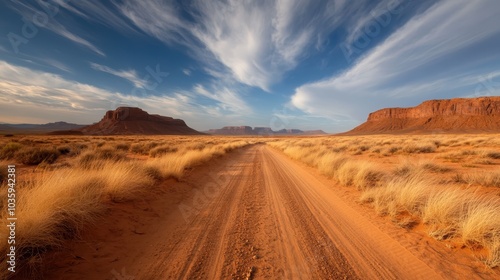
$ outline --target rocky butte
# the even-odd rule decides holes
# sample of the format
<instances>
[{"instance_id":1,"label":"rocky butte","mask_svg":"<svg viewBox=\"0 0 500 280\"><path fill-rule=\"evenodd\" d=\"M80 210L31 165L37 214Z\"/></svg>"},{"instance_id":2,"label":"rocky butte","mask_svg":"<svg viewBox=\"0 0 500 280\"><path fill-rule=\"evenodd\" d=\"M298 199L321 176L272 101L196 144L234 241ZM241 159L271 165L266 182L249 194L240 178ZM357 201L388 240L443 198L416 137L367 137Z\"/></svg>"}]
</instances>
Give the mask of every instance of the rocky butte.
<instances>
[{"instance_id":1,"label":"rocky butte","mask_svg":"<svg viewBox=\"0 0 500 280\"><path fill-rule=\"evenodd\" d=\"M107 111L103 118L97 123L79 129L83 134L94 135L172 135L200 135L201 133L187 126L183 120L154 114L149 114L141 109L134 107L119 107L115 110Z\"/></svg>"},{"instance_id":2,"label":"rocky butte","mask_svg":"<svg viewBox=\"0 0 500 280\"><path fill-rule=\"evenodd\" d=\"M257 127L253 128L249 126L226 126L220 129L210 129L205 133L216 135L260 135L264 136L277 135L316 135L327 134L321 130L303 131L298 129L283 129L276 131L273 130L269 127Z\"/></svg>"},{"instance_id":3,"label":"rocky butte","mask_svg":"<svg viewBox=\"0 0 500 280\"><path fill-rule=\"evenodd\" d=\"M379 110L369 114L367 121L345 134L401 133L470 133L493 132L500 132L500 97L479 97L477 98L459 98L443 100L432 100L426 101L415 107L405 108L388 108Z\"/></svg>"}]
</instances>

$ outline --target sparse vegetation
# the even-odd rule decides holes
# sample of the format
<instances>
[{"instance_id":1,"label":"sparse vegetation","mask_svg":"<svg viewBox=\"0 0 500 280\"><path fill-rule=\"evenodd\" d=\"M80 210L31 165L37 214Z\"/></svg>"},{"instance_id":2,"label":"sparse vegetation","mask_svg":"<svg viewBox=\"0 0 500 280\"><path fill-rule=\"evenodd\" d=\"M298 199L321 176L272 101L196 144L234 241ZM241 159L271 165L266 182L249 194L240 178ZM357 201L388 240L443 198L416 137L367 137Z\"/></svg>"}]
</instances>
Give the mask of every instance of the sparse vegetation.
<instances>
[{"instance_id":1,"label":"sparse vegetation","mask_svg":"<svg viewBox=\"0 0 500 280\"><path fill-rule=\"evenodd\" d=\"M75 136L65 140L50 136L45 140L25 138L23 144L15 142L1 142L0 154L5 161L1 161L0 182L2 195L0 206L5 205L6 164L16 164L19 170L50 164L60 160L64 162L49 169L42 168L36 173L23 175L17 186L19 199L16 215L22 221L17 228L16 246L20 261L27 263L34 262L42 254L61 246L66 239L75 237L90 224L97 221L103 214L109 203L122 203L139 198L146 192L150 192L159 181L168 178L181 178L186 170L232 150L246 146L254 142L234 138L218 139L206 138L193 140L183 137L153 137L143 142L134 143L134 137L125 137L129 142L120 141L110 138L82 139ZM151 155L143 159L134 159L133 154ZM0 245L0 250L5 257L7 243ZM5 226L0 231L2 235L7 234ZM49 143L65 143L62 145L46 145ZM5 219L6 213L1 213L0 218ZM5 275L0 273L0 278Z\"/></svg>"},{"instance_id":2,"label":"sparse vegetation","mask_svg":"<svg viewBox=\"0 0 500 280\"><path fill-rule=\"evenodd\" d=\"M371 204L377 213L390 216L396 225L408 229L420 223L424 224L429 235L439 240L454 238L462 240L463 244L472 249L486 248L490 256L483 262L492 268L500 264L500 201L497 196L479 192L477 188L500 186L500 173L494 167L500 163L499 143L483 136L472 136L468 139L446 135L412 138L392 136L390 141L384 140L384 136L373 136L369 139L362 136L356 137L339 137L308 139L282 139L268 143L293 158L317 168L320 172L336 180L340 185L354 186L361 191L360 201ZM381 168L378 160L395 155L402 158ZM492 169L479 171L476 164L481 164L482 168L490 165ZM450 180L447 174L454 172Z\"/></svg>"},{"instance_id":3,"label":"sparse vegetation","mask_svg":"<svg viewBox=\"0 0 500 280\"><path fill-rule=\"evenodd\" d=\"M0 159L12 159L19 150L24 146L19 143L13 142L9 142L5 144L4 144L0 151Z\"/></svg>"},{"instance_id":4,"label":"sparse vegetation","mask_svg":"<svg viewBox=\"0 0 500 280\"><path fill-rule=\"evenodd\" d=\"M499 152L500 143L493 137L478 136L462 137L443 135L410 138L405 136L335 137L301 138L271 138L262 140L292 158L315 168L338 183L360 191L360 201L371 205L378 214L390 217L397 226L409 230L420 224L424 227L428 234L438 240L455 239L472 250L485 249L490 254L484 261L490 268L500 265L500 202L497 196L488 192L500 187L500 174L497 167L500 163ZM109 203L125 203L136 199L152 189L162 180L173 178L179 180L197 166L233 150L256 142L248 139L207 137L193 138L177 136L167 137L125 137L121 138L93 137L83 139L76 136L65 138L52 137L40 138L27 136L22 138L0 138L0 184L4 184L0 190L5 192L5 170L2 166L16 163L24 173L19 195L24 198L19 203L18 217L25 222L18 228L20 253L24 261L61 245L63 241L76 235L84 228L101 217ZM5 244L0 246L0 251L6 251ZM0 203L4 205L4 194ZM57 209L47 205L58 205ZM463 167L473 165L477 168Z\"/></svg>"},{"instance_id":5,"label":"sparse vegetation","mask_svg":"<svg viewBox=\"0 0 500 280\"><path fill-rule=\"evenodd\" d=\"M37 165L43 162L51 164L56 161L60 154L58 150L54 149L33 147L35 148L25 148L19 151L16 155L17 159L23 164L30 165Z\"/></svg>"}]
</instances>

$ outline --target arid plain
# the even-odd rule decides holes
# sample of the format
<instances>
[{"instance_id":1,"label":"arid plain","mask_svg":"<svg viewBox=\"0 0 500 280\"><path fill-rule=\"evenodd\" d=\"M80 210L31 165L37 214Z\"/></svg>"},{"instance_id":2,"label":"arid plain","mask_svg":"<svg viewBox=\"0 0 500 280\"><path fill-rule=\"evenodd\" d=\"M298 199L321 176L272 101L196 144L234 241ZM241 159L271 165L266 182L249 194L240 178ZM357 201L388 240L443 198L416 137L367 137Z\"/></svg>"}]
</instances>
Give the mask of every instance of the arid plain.
<instances>
[{"instance_id":1,"label":"arid plain","mask_svg":"<svg viewBox=\"0 0 500 280\"><path fill-rule=\"evenodd\" d=\"M375 279L498 278L500 258L500 170L500 138L495 134L399 135L288 137L157 136L14 136L1 139L2 172L8 164L17 164L18 195L17 216L20 221L17 230L17 246L20 272L19 279L121 279L205 278L265 279L270 278ZM2 173L2 208L6 205L6 174ZM7 254L7 244L2 244L2 256ZM8 234L6 227L1 234Z\"/></svg>"}]
</instances>

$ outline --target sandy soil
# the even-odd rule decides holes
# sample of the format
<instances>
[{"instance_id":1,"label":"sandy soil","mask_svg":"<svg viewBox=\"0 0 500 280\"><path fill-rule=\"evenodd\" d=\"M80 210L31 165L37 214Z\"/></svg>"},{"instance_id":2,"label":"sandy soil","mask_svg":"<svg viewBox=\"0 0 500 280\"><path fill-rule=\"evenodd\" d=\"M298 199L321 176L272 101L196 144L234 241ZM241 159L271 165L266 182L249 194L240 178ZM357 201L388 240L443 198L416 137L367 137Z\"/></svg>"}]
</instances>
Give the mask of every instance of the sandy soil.
<instances>
[{"instance_id":1,"label":"sandy soil","mask_svg":"<svg viewBox=\"0 0 500 280\"><path fill-rule=\"evenodd\" d=\"M47 265L43 275L45 279L260 279L434 279L462 277L472 279L481 277L471 269L443 264L446 252L443 248L423 249L428 243L417 246L420 251L410 248L408 238L419 238L414 235L391 234L377 226L377 217L363 213L363 207L350 202L325 180L309 169L265 145L255 145L214 160L209 166L200 166L191 171L180 181L169 180L142 200L126 204L115 204L101 223L84 234L80 241L68 244L64 251L52 254L44 261Z\"/></svg>"}]
</instances>

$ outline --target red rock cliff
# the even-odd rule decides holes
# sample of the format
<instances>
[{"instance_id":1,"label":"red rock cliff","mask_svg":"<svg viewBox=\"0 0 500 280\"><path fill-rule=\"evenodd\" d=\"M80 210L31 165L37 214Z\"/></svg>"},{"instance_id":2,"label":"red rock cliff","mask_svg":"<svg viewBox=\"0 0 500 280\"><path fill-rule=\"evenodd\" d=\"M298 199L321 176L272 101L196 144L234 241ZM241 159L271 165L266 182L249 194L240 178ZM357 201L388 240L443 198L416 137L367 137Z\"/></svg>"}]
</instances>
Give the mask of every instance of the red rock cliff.
<instances>
[{"instance_id":1,"label":"red rock cliff","mask_svg":"<svg viewBox=\"0 0 500 280\"><path fill-rule=\"evenodd\" d=\"M147 134L151 135L156 134L162 135L177 134L181 135L186 134L202 134L187 126L183 120L153 114L151 115L139 108L131 107L119 107L115 110L107 111L101 121L92 125L82 128L81 131L85 134L101 135L112 134Z\"/></svg>"},{"instance_id":2,"label":"red rock cliff","mask_svg":"<svg viewBox=\"0 0 500 280\"><path fill-rule=\"evenodd\" d=\"M481 97L479 98L460 98L445 100L432 100L426 101L416 107L406 108L392 108L382 109L369 114L367 121L348 133L414 132L420 131L424 132L428 131L453 132L500 132L500 97Z\"/></svg>"}]
</instances>

